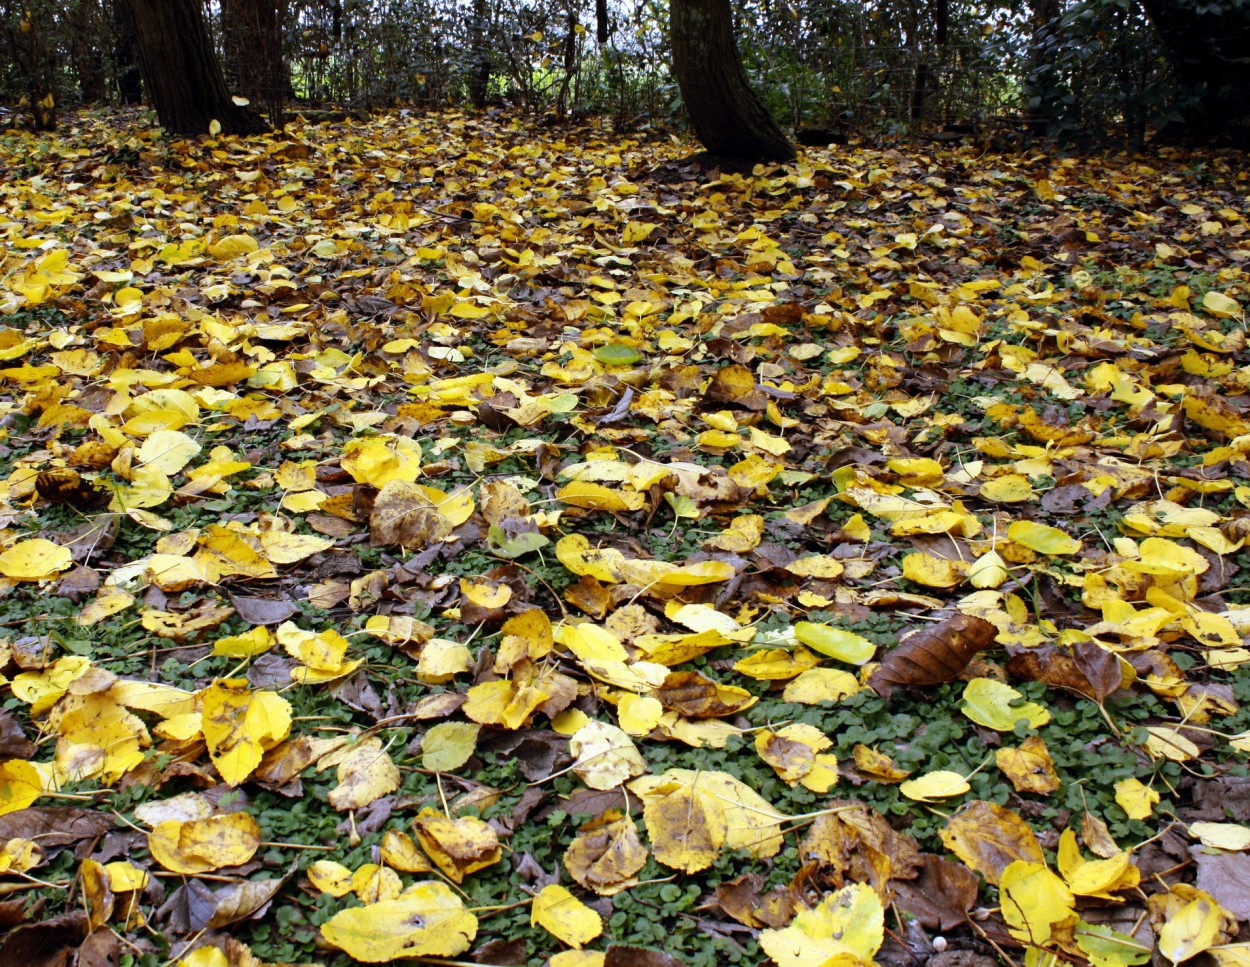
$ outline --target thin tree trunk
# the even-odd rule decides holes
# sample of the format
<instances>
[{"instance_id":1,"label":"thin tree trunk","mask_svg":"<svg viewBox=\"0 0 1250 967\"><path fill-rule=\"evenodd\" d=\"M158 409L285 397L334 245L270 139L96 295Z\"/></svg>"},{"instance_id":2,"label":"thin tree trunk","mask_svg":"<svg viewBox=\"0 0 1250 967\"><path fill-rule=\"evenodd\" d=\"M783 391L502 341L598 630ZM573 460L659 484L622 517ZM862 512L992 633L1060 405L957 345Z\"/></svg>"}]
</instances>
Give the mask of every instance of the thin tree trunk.
<instances>
[{"instance_id":1,"label":"thin tree trunk","mask_svg":"<svg viewBox=\"0 0 1250 967\"><path fill-rule=\"evenodd\" d=\"M729 0L670 0L670 24L673 67L691 123L700 142L714 155L747 160L788 161L795 157L793 148L748 83L735 41Z\"/></svg>"},{"instance_id":2,"label":"thin tree trunk","mask_svg":"<svg viewBox=\"0 0 1250 967\"><path fill-rule=\"evenodd\" d=\"M487 0L473 0L470 22L470 63L469 86L470 100L474 108L480 109L485 106L488 98L491 70L491 62L487 36L490 18Z\"/></svg>"},{"instance_id":3,"label":"thin tree trunk","mask_svg":"<svg viewBox=\"0 0 1250 967\"><path fill-rule=\"evenodd\" d=\"M255 110L234 103L225 83L219 63L209 39L199 0L125 0L130 24L134 27L138 57L148 97L156 111L161 125L170 134L191 135L207 134L214 119L225 134L256 134L270 129Z\"/></svg>"},{"instance_id":4,"label":"thin tree trunk","mask_svg":"<svg viewBox=\"0 0 1250 967\"><path fill-rule=\"evenodd\" d=\"M69 22L70 35L69 48L81 95L86 102L104 102L107 98L107 89L103 46L104 34L102 13L97 0L77 0L73 6Z\"/></svg>"}]
</instances>

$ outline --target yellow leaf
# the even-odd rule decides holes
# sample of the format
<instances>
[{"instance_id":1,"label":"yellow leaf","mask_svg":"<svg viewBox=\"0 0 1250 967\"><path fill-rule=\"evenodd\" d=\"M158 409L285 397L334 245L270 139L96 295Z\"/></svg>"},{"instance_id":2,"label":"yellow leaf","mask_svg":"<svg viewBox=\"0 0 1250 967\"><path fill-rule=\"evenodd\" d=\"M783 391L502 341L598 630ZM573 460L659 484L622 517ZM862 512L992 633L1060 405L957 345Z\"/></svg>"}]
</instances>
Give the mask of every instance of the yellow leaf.
<instances>
[{"instance_id":1,"label":"yellow leaf","mask_svg":"<svg viewBox=\"0 0 1250 967\"><path fill-rule=\"evenodd\" d=\"M358 961L377 963L412 957L454 957L469 949L477 934L477 919L449 887L434 880L414 884L398 898L340 911L321 927L323 938Z\"/></svg>"},{"instance_id":2,"label":"yellow leaf","mask_svg":"<svg viewBox=\"0 0 1250 967\"><path fill-rule=\"evenodd\" d=\"M28 581L46 580L69 568L73 563L71 550L43 538L35 538L17 542L0 554L0 574L13 580Z\"/></svg>"},{"instance_id":3,"label":"yellow leaf","mask_svg":"<svg viewBox=\"0 0 1250 967\"><path fill-rule=\"evenodd\" d=\"M557 541L555 551L557 559L574 575L587 576L609 583L619 583L622 579L621 570L626 561L624 555L614 548L591 549L587 538L579 534L571 534Z\"/></svg>"},{"instance_id":4,"label":"yellow leaf","mask_svg":"<svg viewBox=\"0 0 1250 967\"><path fill-rule=\"evenodd\" d=\"M853 757L856 771L863 776L885 783L900 783L912 773L899 767L890 757L872 748L862 744L856 744L853 749Z\"/></svg>"},{"instance_id":5,"label":"yellow leaf","mask_svg":"<svg viewBox=\"0 0 1250 967\"><path fill-rule=\"evenodd\" d=\"M328 798L331 805L340 812L361 808L399 788L400 772L382 745L381 738L370 736L355 744L346 746L322 758L318 764L319 769L337 766L338 786L330 791Z\"/></svg>"},{"instance_id":6,"label":"yellow leaf","mask_svg":"<svg viewBox=\"0 0 1250 967\"><path fill-rule=\"evenodd\" d=\"M646 737L659 723L664 711L661 703L655 697L626 694L621 697L617 710L619 724L626 734L637 737Z\"/></svg>"},{"instance_id":7,"label":"yellow leaf","mask_svg":"<svg viewBox=\"0 0 1250 967\"><path fill-rule=\"evenodd\" d=\"M565 887L555 884L548 884L534 898L531 910L531 924L540 926L565 944L578 949L600 935L603 930L603 921L599 914L581 902Z\"/></svg>"},{"instance_id":8,"label":"yellow leaf","mask_svg":"<svg viewBox=\"0 0 1250 967\"><path fill-rule=\"evenodd\" d=\"M104 864L104 871L108 875L110 887L114 893L126 892L144 889L148 884L150 877L147 871L134 866L127 861L117 861Z\"/></svg>"},{"instance_id":9,"label":"yellow leaf","mask_svg":"<svg viewBox=\"0 0 1250 967\"><path fill-rule=\"evenodd\" d=\"M711 560L682 565L656 560L626 560L621 572L623 578L632 583L640 584L648 588L655 587L658 592L676 593L679 589L730 580L736 573L734 566L726 561Z\"/></svg>"},{"instance_id":10,"label":"yellow leaf","mask_svg":"<svg viewBox=\"0 0 1250 967\"><path fill-rule=\"evenodd\" d=\"M904 555L902 563L903 577L918 584L930 587L950 588L958 585L965 577L966 565L961 561L955 561L921 552Z\"/></svg>"},{"instance_id":11,"label":"yellow leaf","mask_svg":"<svg viewBox=\"0 0 1250 967\"><path fill-rule=\"evenodd\" d=\"M595 951L569 950L554 954L547 960L547 967L605 967L606 959L606 953Z\"/></svg>"},{"instance_id":12,"label":"yellow leaf","mask_svg":"<svg viewBox=\"0 0 1250 967\"><path fill-rule=\"evenodd\" d=\"M799 910L789 926L782 929L767 928L760 932L759 945L778 967L845 967L870 963L884 941L884 910L880 899L870 885L855 883L825 897L816 908Z\"/></svg>"},{"instance_id":13,"label":"yellow leaf","mask_svg":"<svg viewBox=\"0 0 1250 967\"><path fill-rule=\"evenodd\" d=\"M1186 904L1168 918L1158 932L1158 949L1163 956L1176 964L1194 957L1227 938L1223 935L1228 913L1208 895L1204 894Z\"/></svg>"},{"instance_id":14,"label":"yellow leaf","mask_svg":"<svg viewBox=\"0 0 1250 967\"><path fill-rule=\"evenodd\" d=\"M145 466L155 468L167 476L171 476L181 471L201 450L201 446L190 437L178 430L157 430L149 435L140 447L137 455L140 462Z\"/></svg>"},{"instance_id":15,"label":"yellow leaf","mask_svg":"<svg viewBox=\"0 0 1250 967\"><path fill-rule=\"evenodd\" d=\"M485 822L475 817L452 818L436 814L418 816L413 825L417 840L426 854L445 875L456 883L463 882L464 877L496 863L503 857L496 831Z\"/></svg>"},{"instance_id":16,"label":"yellow leaf","mask_svg":"<svg viewBox=\"0 0 1250 967\"><path fill-rule=\"evenodd\" d=\"M251 691L243 678L216 682L203 692L203 732L212 761L227 784L235 786L247 779L259 764L264 752L278 744L289 735L291 723L291 708L288 702L276 693L269 691Z\"/></svg>"},{"instance_id":17,"label":"yellow leaf","mask_svg":"<svg viewBox=\"0 0 1250 967\"><path fill-rule=\"evenodd\" d=\"M908 798L922 802L962 795L968 792L971 788L964 776L952 771L940 770L924 774L914 779L903 782L899 788L901 793Z\"/></svg>"},{"instance_id":18,"label":"yellow leaf","mask_svg":"<svg viewBox=\"0 0 1250 967\"><path fill-rule=\"evenodd\" d=\"M433 872L433 867L427 857L421 852L412 839L405 833L389 828L383 835L380 847L380 855L383 862L394 869L406 872Z\"/></svg>"},{"instance_id":19,"label":"yellow leaf","mask_svg":"<svg viewBox=\"0 0 1250 967\"><path fill-rule=\"evenodd\" d=\"M827 778L828 764L819 754L832 745L831 740L816 727L805 723L796 723L782 727L776 731L764 730L756 734L755 743L757 754L777 772L778 776L791 787L803 782L809 788L807 780L818 766L823 778ZM837 780L836 763L834 759L831 784Z\"/></svg>"},{"instance_id":20,"label":"yellow leaf","mask_svg":"<svg viewBox=\"0 0 1250 967\"><path fill-rule=\"evenodd\" d=\"M357 482L369 484L380 489L392 481L414 482L421 473L421 453L419 445L415 441L389 436L354 438L344 444L341 465Z\"/></svg>"},{"instance_id":21,"label":"yellow leaf","mask_svg":"<svg viewBox=\"0 0 1250 967\"><path fill-rule=\"evenodd\" d=\"M1008 538L1033 550L1049 556L1079 553L1081 546L1081 542L1073 538L1060 529L1028 520L1017 520L1008 527Z\"/></svg>"},{"instance_id":22,"label":"yellow leaf","mask_svg":"<svg viewBox=\"0 0 1250 967\"><path fill-rule=\"evenodd\" d=\"M1136 778L1128 778L1115 783L1115 799L1130 819L1141 820L1147 819L1152 815L1154 806L1160 799L1159 794L1151 788L1144 785Z\"/></svg>"},{"instance_id":23,"label":"yellow leaf","mask_svg":"<svg viewBox=\"0 0 1250 967\"><path fill-rule=\"evenodd\" d=\"M629 245L648 239L660 226L654 223L632 222L626 222L622 232L622 240L624 244Z\"/></svg>"},{"instance_id":24,"label":"yellow leaf","mask_svg":"<svg viewBox=\"0 0 1250 967\"><path fill-rule=\"evenodd\" d=\"M1001 503L1023 502L1031 500L1037 495L1027 477L1019 474L1006 474L987 481L981 485L980 494L985 499Z\"/></svg>"},{"instance_id":25,"label":"yellow leaf","mask_svg":"<svg viewBox=\"0 0 1250 967\"><path fill-rule=\"evenodd\" d=\"M274 564L285 565L296 563L332 547L335 542L331 539L310 535L271 530L263 532L259 535L259 542L265 557Z\"/></svg>"},{"instance_id":26,"label":"yellow leaf","mask_svg":"<svg viewBox=\"0 0 1250 967\"><path fill-rule=\"evenodd\" d=\"M624 512L640 510L646 505L646 495L617 488L609 488L600 484L574 480L556 492L556 497L565 503L588 509L609 512Z\"/></svg>"},{"instance_id":27,"label":"yellow leaf","mask_svg":"<svg viewBox=\"0 0 1250 967\"><path fill-rule=\"evenodd\" d=\"M1007 777L1018 792L1045 795L1057 790L1060 785L1053 760L1045 743L1040 736L1030 736L1017 748L1000 748L996 754L996 765Z\"/></svg>"},{"instance_id":28,"label":"yellow leaf","mask_svg":"<svg viewBox=\"0 0 1250 967\"><path fill-rule=\"evenodd\" d=\"M434 772L453 772L465 764L474 753L481 726L475 723L451 722L441 722L428 730L422 740L422 767Z\"/></svg>"},{"instance_id":29,"label":"yellow leaf","mask_svg":"<svg viewBox=\"0 0 1250 967\"><path fill-rule=\"evenodd\" d=\"M1005 868L999 885L1002 914L1012 935L1023 942L1044 945L1051 940L1054 927L1075 916L1075 900L1072 893L1059 877L1041 864L1017 860Z\"/></svg>"},{"instance_id":30,"label":"yellow leaf","mask_svg":"<svg viewBox=\"0 0 1250 967\"><path fill-rule=\"evenodd\" d=\"M8 760L0 764L0 815L27 808L44 793L43 780L39 772L33 764L24 760Z\"/></svg>"},{"instance_id":31,"label":"yellow leaf","mask_svg":"<svg viewBox=\"0 0 1250 967\"><path fill-rule=\"evenodd\" d=\"M1245 943L1225 944L1208 948L1206 952L1208 956L1212 958L1218 967L1250 967L1250 942Z\"/></svg>"},{"instance_id":32,"label":"yellow leaf","mask_svg":"<svg viewBox=\"0 0 1250 967\"><path fill-rule=\"evenodd\" d=\"M1188 831L1191 836L1197 838L1206 847L1225 850L1250 850L1250 829L1243 825L1232 823L1194 822L1189 824Z\"/></svg>"},{"instance_id":33,"label":"yellow leaf","mask_svg":"<svg viewBox=\"0 0 1250 967\"><path fill-rule=\"evenodd\" d=\"M257 626L239 635L220 638L213 643L213 654L237 658L251 658L263 653L273 646L275 639L266 626Z\"/></svg>"},{"instance_id":34,"label":"yellow leaf","mask_svg":"<svg viewBox=\"0 0 1250 967\"><path fill-rule=\"evenodd\" d=\"M809 705L816 705L825 702L836 702L860 690L859 680L852 674L839 669L823 668L812 668L799 674L797 678L787 684L782 695L783 701Z\"/></svg>"},{"instance_id":35,"label":"yellow leaf","mask_svg":"<svg viewBox=\"0 0 1250 967\"><path fill-rule=\"evenodd\" d=\"M589 721L570 738L570 752L576 760L571 767L590 788L604 790L616 788L624 782L647 771L647 764L627 734L618 727L598 721Z\"/></svg>"},{"instance_id":36,"label":"yellow leaf","mask_svg":"<svg viewBox=\"0 0 1250 967\"><path fill-rule=\"evenodd\" d=\"M1082 856L1073 830L1067 829L1061 834L1057 858L1057 864L1061 875L1074 895L1115 899L1112 891L1130 889L1140 884L1140 872L1130 861L1130 854L1126 851L1121 851L1112 856L1094 860L1087 860Z\"/></svg>"},{"instance_id":37,"label":"yellow leaf","mask_svg":"<svg viewBox=\"0 0 1250 967\"><path fill-rule=\"evenodd\" d=\"M644 776L629 782L629 788L643 800L645 821L656 860L669 867L693 873L711 866L724 848L744 848L757 857L774 856L784 843L780 827L786 817L741 781L724 772L671 769L660 776Z\"/></svg>"},{"instance_id":38,"label":"yellow leaf","mask_svg":"<svg viewBox=\"0 0 1250 967\"><path fill-rule=\"evenodd\" d=\"M344 865L332 860L317 860L310 864L307 870L308 877L313 886L319 890L335 897L341 897L347 895L352 890L352 871Z\"/></svg>"},{"instance_id":39,"label":"yellow leaf","mask_svg":"<svg viewBox=\"0 0 1250 967\"><path fill-rule=\"evenodd\" d=\"M303 663L303 667L291 669L292 678L305 684L331 681L351 673L360 665L361 660L347 660L345 656L349 643L339 632L331 628L320 632L311 632L300 629L289 621L279 626L275 634L276 639L292 657Z\"/></svg>"},{"instance_id":40,"label":"yellow leaf","mask_svg":"<svg viewBox=\"0 0 1250 967\"><path fill-rule=\"evenodd\" d=\"M231 967L229 960L224 952L216 946L206 945L195 950L177 961L175 967Z\"/></svg>"},{"instance_id":41,"label":"yellow leaf","mask_svg":"<svg viewBox=\"0 0 1250 967\"><path fill-rule=\"evenodd\" d=\"M600 817L582 826L564 854L564 865L576 882L602 896L611 896L623 891L636 883L636 875L647 863L647 851L639 836L633 818L622 814L619 810L609 809Z\"/></svg>"},{"instance_id":42,"label":"yellow leaf","mask_svg":"<svg viewBox=\"0 0 1250 967\"><path fill-rule=\"evenodd\" d=\"M148 837L149 850L156 861L172 872L194 875L245 863L252 858L260 844L260 828L250 814L241 812L184 821L173 819L158 823Z\"/></svg>"},{"instance_id":43,"label":"yellow leaf","mask_svg":"<svg viewBox=\"0 0 1250 967\"><path fill-rule=\"evenodd\" d=\"M492 314L490 309L472 300L458 300L452 304L448 310L448 314L456 318L475 320L484 318Z\"/></svg>"},{"instance_id":44,"label":"yellow leaf","mask_svg":"<svg viewBox=\"0 0 1250 967\"><path fill-rule=\"evenodd\" d=\"M864 637L849 631L827 625L803 621L795 624L793 634L796 639L818 653L850 664L861 665L870 660L875 652L876 646Z\"/></svg>"},{"instance_id":45,"label":"yellow leaf","mask_svg":"<svg viewBox=\"0 0 1250 967\"><path fill-rule=\"evenodd\" d=\"M758 680L768 680L783 681L795 678L820 663L820 658L805 648L797 648L792 651L780 649L768 649L759 651L734 663L733 668L739 673Z\"/></svg>"},{"instance_id":46,"label":"yellow leaf","mask_svg":"<svg viewBox=\"0 0 1250 967\"><path fill-rule=\"evenodd\" d=\"M259 543L256 539L225 526L214 524L205 528L198 541L199 545L195 558L214 567L220 576L232 576L237 575L257 579L274 579L279 575L272 563L253 545Z\"/></svg>"},{"instance_id":47,"label":"yellow leaf","mask_svg":"<svg viewBox=\"0 0 1250 967\"><path fill-rule=\"evenodd\" d=\"M990 550L974 561L968 570L968 579L970 584L979 589L991 589L1000 587L1010 576L1007 566L1003 558L994 550Z\"/></svg>"},{"instance_id":48,"label":"yellow leaf","mask_svg":"<svg viewBox=\"0 0 1250 967\"><path fill-rule=\"evenodd\" d=\"M1037 728L1050 721L1050 713L1038 704L1024 701L1020 692L1008 685L993 679L975 678L965 687L961 709L966 716L977 724L1002 732L1009 732L1014 729L1017 722L1023 720L1030 729Z\"/></svg>"},{"instance_id":49,"label":"yellow leaf","mask_svg":"<svg viewBox=\"0 0 1250 967\"><path fill-rule=\"evenodd\" d=\"M513 595L512 588L505 583L494 584L490 583L481 583L462 577L459 582L460 589L466 600L472 604L482 608L490 610L502 608L511 600Z\"/></svg>"},{"instance_id":50,"label":"yellow leaf","mask_svg":"<svg viewBox=\"0 0 1250 967\"><path fill-rule=\"evenodd\" d=\"M1204 296L1202 302L1203 308L1216 317L1221 318L1238 319L1242 317L1242 311L1237 301L1228 296L1210 289Z\"/></svg>"}]
</instances>

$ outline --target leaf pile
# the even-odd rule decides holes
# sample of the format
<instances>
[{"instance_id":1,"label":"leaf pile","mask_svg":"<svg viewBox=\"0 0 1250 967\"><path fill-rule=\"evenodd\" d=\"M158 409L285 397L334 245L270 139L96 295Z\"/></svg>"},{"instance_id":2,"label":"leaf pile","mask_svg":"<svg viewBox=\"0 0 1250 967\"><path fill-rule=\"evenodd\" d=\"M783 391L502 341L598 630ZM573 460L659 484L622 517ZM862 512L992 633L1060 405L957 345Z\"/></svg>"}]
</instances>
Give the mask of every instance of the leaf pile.
<instances>
[{"instance_id":1,"label":"leaf pile","mask_svg":"<svg viewBox=\"0 0 1250 967\"><path fill-rule=\"evenodd\" d=\"M274 138L173 142L90 115L61 139L4 134L0 282L0 589L4 602L0 857L8 894L0 959L31 950L186 966L434 957L558 966L671 963L654 946L694 962L909 963L951 943L1002 958L1123 965L1209 954L1224 965L1250 957L1246 809L1250 611L1241 570L1250 563L1250 356L1246 345L1247 177L1234 158L1182 155L1118 161L856 147L750 175L708 175L671 160L681 147L610 139L592 126L557 136L514 123L452 114L291 128Z\"/></svg>"}]
</instances>

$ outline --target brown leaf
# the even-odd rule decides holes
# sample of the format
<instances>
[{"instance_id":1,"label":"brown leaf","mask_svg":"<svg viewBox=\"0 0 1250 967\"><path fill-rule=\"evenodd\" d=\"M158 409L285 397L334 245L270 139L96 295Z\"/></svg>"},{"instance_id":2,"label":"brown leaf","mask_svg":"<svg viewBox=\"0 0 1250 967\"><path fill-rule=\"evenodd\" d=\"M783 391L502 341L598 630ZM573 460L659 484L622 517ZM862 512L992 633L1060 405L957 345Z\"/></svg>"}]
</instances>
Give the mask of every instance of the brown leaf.
<instances>
[{"instance_id":1,"label":"brown leaf","mask_svg":"<svg viewBox=\"0 0 1250 967\"><path fill-rule=\"evenodd\" d=\"M800 854L804 859L819 862L824 879L836 889L848 882L867 883L884 899L888 899L892 879L912 877L919 865L919 853L916 841L907 834L894 830L882 815L866 804L855 800L836 800L827 804L826 811L815 820L801 843Z\"/></svg>"},{"instance_id":2,"label":"brown leaf","mask_svg":"<svg viewBox=\"0 0 1250 967\"><path fill-rule=\"evenodd\" d=\"M468 955L473 963L492 965L523 965L528 962L527 945L524 938L518 938L509 940L498 938L480 945Z\"/></svg>"},{"instance_id":3,"label":"brown leaf","mask_svg":"<svg viewBox=\"0 0 1250 967\"><path fill-rule=\"evenodd\" d=\"M24 922L28 917L25 900L20 899L0 901L0 930L6 931ZM32 910L30 915L37 915L37 911ZM38 901L41 905L44 901Z\"/></svg>"},{"instance_id":4,"label":"brown leaf","mask_svg":"<svg viewBox=\"0 0 1250 967\"><path fill-rule=\"evenodd\" d=\"M20 723L10 711L0 710L0 758L11 759L28 759L34 754L35 746L26 736Z\"/></svg>"},{"instance_id":5,"label":"brown leaf","mask_svg":"<svg viewBox=\"0 0 1250 967\"><path fill-rule=\"evenodd\" d=\"M721 368L717 370L704 394L704 402L716 404L715 408L726 405L756 411L763 411L767 405L767 396L756 386L753 374L745 366L735 363Z\"/></svg>"},{"instance_id":6,"label":"brown leaf","mask_svg":"<svg viewBox=\"0 0 1250 967\"><path fill-rule=\"evenodd\" d=\"M1092 642L1079 642L1069 655L1052 645L1043 645L1018 652L1010 657L1006 665L1008 673L1017 678L1042 682L1057 687L1065 688L1101 702L1122 685L1122 674L1119 660L1114 654Z\"/></svg>"},{"instance_id":7,"label":"brown leaf","mask_svg":"<svg viewBox=\"0 0 1250 967\"><path fill-rule=\"evenodd\" d=\"M682 961L660 951L645 948L616 945L608 946L605 956L604 967L685 967Z\"/></svg>"},{"instance_id":8,"label":"brown leaf","mask_svg":"<svg viewBox=\"0 0 1250 967\"><path fill-rule=\"evenodd\" d=\"M723 882L716 888L715 901L723 912L744 925L757 929L763 927L781 928L790 922L795 912L795 900L789 891L774 889L762 894L760 892L765 882L760 874L748 873L740 876L733 880Z\"/></svg>"},{"instance_id":9,"label":"brown leaf","mask_svg":"<svg viewBox=\"0 0 1250 967\"><path fill-rule=\"evenodd\" d=\"M1197 865L1197 887L1208 892L1223 907L1240 920L1250 920L1250 854L1242 852L1235 853L1229 852L1211 853L1201 846L1193 846L1190 851Z\"/></svg>"},{"instance_id":10,"label":"brown leaf","mask_svg":"<svg viewBox=\"0 0 1250 967\"><path fill-rule=\"evenodd\" d=\"M1036 863L1045 863L1044 853L1036 835L1028 824L1016 813L995 803L977 800L969 803L957 812L940 832L943 843L972 869L981 873L992 885L997 885L1005 868L1017 859Z\"/></svg>"},{"instance_id":11,"label":"brown leaf","mask_svg":"<svg viewBox=\"0 0 1250 967\"><path fill-rule=\"evenodd\" d=\"M0 842L18 838L36 840L45 851L74 844L97 837L114 826L114 821L111 816L72 807L32 807L0 816Z\"/></svg>"},{"instance_id":12,"label":"brown leaf","mask_svg":"<svg viewBox=\"0 0 1250 967\"><path fill-rule=\"evenodd\" d=\"M109 491L96 485L92 480L83 477L75 470L68 468L53 468L38 472L36 480L36 489L40 498L50 502L67 504L81 511L101 508L108 504L112 496Z\"/></svg>"},{"instance_id":13,"label":"brown leaf","mask_svg":"<svg viewBox=\"0 0 1250 967\"><path fill-rule=\"evenodd\" d=\"M115 967L121 952L120 942L116 934L106 929L97 929L88 936L79 947L75 967Z\"/></svg>"},{"instance_id":14,"label":"brown leaf","mask_svg":"<svg viewBox=\"0 0 1250 967\"><path fill-rule=\"evenodd\" d=\"M995 626L981 617L957 614L937 625L911 634L896 648L890 652L872 673L868 681L869 686L888 699L894 688L901 686L920 686L951 681L961 673L978 653L992 644L997 633Z\"/></svg>"},{"instance_id":15,"label":"brown leaf","mask_svg":"<svg viewBox=\"0 0 1250 967\"><path fill-rule=\"evenodd\" d=\"M602 896L613 896L636 883L635 875L646 865L647 850L641 841L634 821L617 810L611 810L602 817L582 826L564 854L564 865L570 874L581 886Z\"/></svg>"},{"instance_id":16,"label":"brown leaf","mask_svg":"<svg viewBox=\"0 0 1250 967\"><path fill-rule=\"evenodd\" d=\"M707 718L722 717L735 714L755 704L757 699L742 689L732 686L721 685L697 671L671 672L654 694L664 707L689 718Z\"/></svg>"},{"instance_id":17,"label":"brown leaf","mask_svg":"<svg viewBox=\"0 0 1250 967\"><path fill-rule=\"evenodd\" d=\"M67 967L74 949L86 937L88 928L86 912L75 911L45 921L41 923L18 927L8 934L0 948L0 964L27 967Z\"/></svg>"},{"instance_id":18,"label":"brown leaf","mask_svg":"<svg viewBox=\"0 0 1250 967\"><path fill-rule=\"evenodd\" d=\"M895 903L900 910L913 916L927 929L949 931L967 919L967 912L976 902L979 884L977 876L965 866L933 854L924 854L920 857L922 864L920 875L916 880L895 882Z\"/></svg>"},{"instance_id":19,"label":"brown leaf","mask_svg":"<svg viewBox=\"0 0 1250 967\"><path fill-rule=\"evenodd\" d=\"M216 906L208 925L209 929L218 929L227 925L264 912L273 897L286 881L287 876L279 878L233 883L215 892Z\"/></svg>"},{"instance_id":20,"label":"brown leaf","mask_svg":"<svg viewBox=\"0 0 1250 967\"><path fill-rule=\"evenodd\" d=\"M452 524L436 507L430 497L417 485L398 480L386 484L378 493L369 516L371 543L376 546L399 545L409 548L418 548L447 537L452 532Z\"/></svg>"},{"instance_id":21,"label":"brown leaf","mask_svg":"<svg viewBox=\"0 0 1250 967\"><path fill-rule=\"evenodd\" d=\"M240 596L231 594L230 600L240 618L251 625L264 625L279 624L298 612L298 607L292 600L260 597Z\"/></svg>"}]
</instances>

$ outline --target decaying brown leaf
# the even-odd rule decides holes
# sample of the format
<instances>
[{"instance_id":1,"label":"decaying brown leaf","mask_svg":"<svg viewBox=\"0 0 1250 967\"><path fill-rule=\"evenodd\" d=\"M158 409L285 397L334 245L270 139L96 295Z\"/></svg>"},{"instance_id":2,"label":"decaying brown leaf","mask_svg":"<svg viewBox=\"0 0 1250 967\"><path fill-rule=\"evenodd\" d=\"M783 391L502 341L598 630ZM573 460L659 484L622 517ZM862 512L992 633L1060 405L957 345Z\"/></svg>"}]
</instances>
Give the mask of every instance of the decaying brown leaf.
<instances>
[{"instance_id":1,"label":"decaying brown leaf","mask_svg":"<svg viewBox=\"0 0 1250 967\"><path fill-rule=\"evenodd\" d=\"M888 699L895 688L902 686L911 687L942 683L956 678L978 653L991 645L997 633L995 626L982 618L960 613L937 625L919 630L905 638L899 646L888 653L869 677L868 684Z\"/></svg>"}]
</instances>

